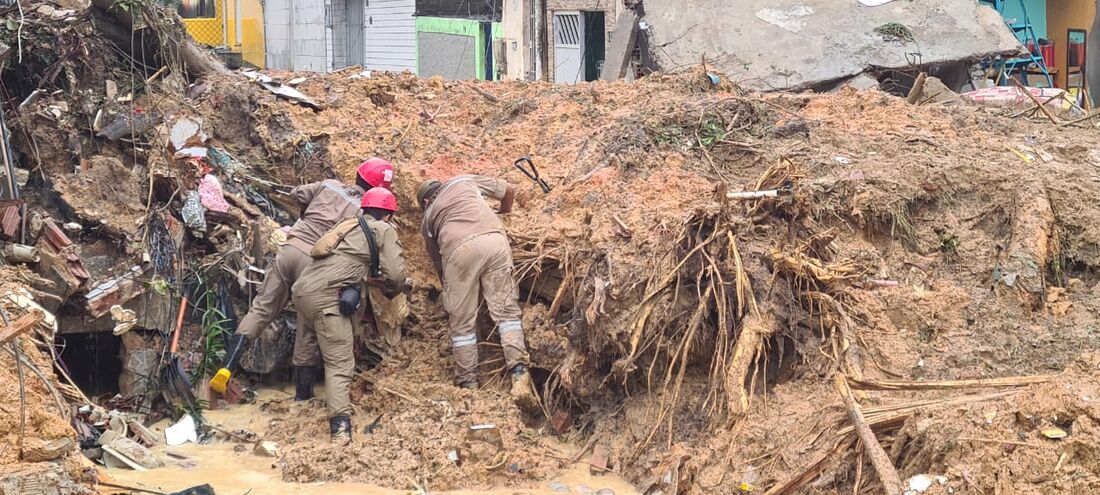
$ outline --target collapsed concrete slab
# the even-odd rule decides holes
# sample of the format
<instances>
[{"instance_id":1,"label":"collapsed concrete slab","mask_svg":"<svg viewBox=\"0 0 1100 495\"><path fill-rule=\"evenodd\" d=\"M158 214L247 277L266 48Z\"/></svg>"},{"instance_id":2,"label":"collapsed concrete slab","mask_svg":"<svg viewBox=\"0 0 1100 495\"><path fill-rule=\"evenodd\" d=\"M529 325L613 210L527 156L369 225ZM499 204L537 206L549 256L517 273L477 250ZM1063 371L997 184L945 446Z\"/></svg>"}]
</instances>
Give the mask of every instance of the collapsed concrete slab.
<instances>
[{"instance_id":1,"label":"collapsed concrete slab","mask_svg":"<svg viewBox=\"0 0 1100 495\"><path fill-rule=\"evenodd\" d=\"M858 74L868 69L934 65L959 61L974 61L993 56L1014 54L1022 48L997 11L972 1L961 2L956 0L897 1L874 7L864 6L857 2L837 2L826 0L697 0L692 2L662 1L645 1L644 30L659 68L665 70L698 64L705 56L707 65L725 73L744 86L758 90L815 89Z\"/></svg>"}]
</instances>

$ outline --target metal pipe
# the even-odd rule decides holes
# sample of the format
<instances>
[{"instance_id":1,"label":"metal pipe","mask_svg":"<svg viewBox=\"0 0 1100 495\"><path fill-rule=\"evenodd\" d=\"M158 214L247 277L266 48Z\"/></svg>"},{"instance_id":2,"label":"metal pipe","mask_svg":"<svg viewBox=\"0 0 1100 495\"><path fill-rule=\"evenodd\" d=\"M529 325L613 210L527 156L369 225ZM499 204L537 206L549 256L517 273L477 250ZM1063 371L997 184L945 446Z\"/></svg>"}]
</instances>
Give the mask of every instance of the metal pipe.
<instances>
[{"instance_id":1,"label":"metal pipe","mask_svg":"<svg viewBox=\"0 0 1100 495\"><path fill-rule=\"evenodd\" d=\"M239 47L242 46L242 30L241 7L241 0L234 0L235 22L235 46Z\"/></svg>"},{"instance_id":2,"label":"metal pipe","mask_svg":"<svg viewBox=\"0 0 1100 495\"><path fill-rule=\"evenodd\" d=\"M222 0L222 20L223 34L222 43L224 47L229 45L228 35L229 37L228 26L228 0Z\"/></svg>"}]
</instances>

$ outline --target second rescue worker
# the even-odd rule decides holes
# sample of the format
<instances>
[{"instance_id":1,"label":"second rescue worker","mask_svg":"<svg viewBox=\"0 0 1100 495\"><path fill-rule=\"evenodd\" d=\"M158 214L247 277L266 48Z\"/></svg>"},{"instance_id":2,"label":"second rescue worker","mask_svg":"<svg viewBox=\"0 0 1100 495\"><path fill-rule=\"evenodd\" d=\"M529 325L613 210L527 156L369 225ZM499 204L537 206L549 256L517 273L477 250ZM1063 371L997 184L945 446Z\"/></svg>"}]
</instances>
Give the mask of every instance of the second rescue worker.
<instances>
[{"instance_id":1,"label":"second rescue worker","mask_svg":"<svg viewBox=\"0 0 1100 495\"><path fill-rule=\"evenodd\" d=\"M510 213L514 201L515 189L505 181L478 175L462 175L443 182L432 180L423 182L418 189L418 200L424 210L422 229L427 251L443 284L442 302L448 315L455 369L455 382L460 386L475 389L478 385L478 358L476 320L479 307L479 293L484 298L490 315L496 324L508 369L512 378L511 393L518 406L529 412L538 407L527 366L528 359L518 300L518 286L513 277L513 263L510 246L502 222L482 197L488 196L500 201L499 213Z\"/></svg>"}]
</instances>

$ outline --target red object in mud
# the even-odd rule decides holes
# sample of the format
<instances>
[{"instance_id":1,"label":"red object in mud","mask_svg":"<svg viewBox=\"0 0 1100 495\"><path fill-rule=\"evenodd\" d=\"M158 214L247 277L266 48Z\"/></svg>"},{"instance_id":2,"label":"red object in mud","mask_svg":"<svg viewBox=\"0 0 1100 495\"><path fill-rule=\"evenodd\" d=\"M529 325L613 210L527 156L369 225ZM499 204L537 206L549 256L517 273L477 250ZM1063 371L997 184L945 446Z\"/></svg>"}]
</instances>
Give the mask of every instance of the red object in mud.
<instances>
[{"instance_id":1,"label":"red object in mud","mask_svg":"<svg viewBox=\"0 0 1100 495\"><path fill-rule=\"evenodd\" d=\"M380 188L376 187L364 193L361 203L361 208L376 208L392 212L396 212L398 208L396 198L388 189Z\"/></svg>"},{"instance_id":2,"label":"red object in mud","mask_svg":"<svg viewBox=\"0 0 1100 495\"><path fill-rule=\"evenodd\" d=\"M365 181L373 187L382 187L387 189L391 189L394 173L394 169L391 163L386 160L381 158L373 157L360 164L357 170L358 175Z\"/></svg>"}]
</instances>

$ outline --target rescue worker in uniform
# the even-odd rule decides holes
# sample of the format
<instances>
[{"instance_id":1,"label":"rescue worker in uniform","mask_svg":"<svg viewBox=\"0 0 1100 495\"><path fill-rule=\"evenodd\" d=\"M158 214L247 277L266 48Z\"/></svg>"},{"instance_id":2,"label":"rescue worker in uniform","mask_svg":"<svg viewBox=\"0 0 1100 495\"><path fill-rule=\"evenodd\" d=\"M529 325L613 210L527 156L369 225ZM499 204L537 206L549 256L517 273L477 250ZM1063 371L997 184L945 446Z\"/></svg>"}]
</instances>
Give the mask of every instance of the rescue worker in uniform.
<instances>
[{"instance_id":1,"label":"rescue worker in uniform","mask_svg":"<svg viewBox=\"0 0 1100 495\"><path fill-rule=\"evenodd\" d=\"M345 444L351 440L352 430L350 416L353 412L350 397L350 389L355 367L353 339L355 322L361 306L362 285L381 286L388 297L394 297L404 288L410 287L396 228L388 222L397 210L396 198L388 189L376 188L363 194L361 214L338 224L318 240L310 254L314 259L292 288L292 300L298 314L314 328L324 364L325 374L326 401L330 416L330 431L333 441Z\"/></svg>"},{"instance_id":2,"label":"rescue worker in uniform","mask_svg":"<svg viewBox=\"0 0 1100 495\"><path fill-rule=\"evenodd\" d=\"M295 187L288 193L302 208L300 217L287 235L287 242L278 251L273 263L269 266L263 283L248 312L241 320L230 344L224 368L236 374L241 356L251 341L259 337L264 330L270 326L282 311L291 295L291 288L312 260L309 254L315 242L335 225L344 220L356 216L363 192L377 188L390 189L395 171L389 162L380 158L370 158L358 166L355 185L348 186L331 179ZM298 315L292 361L294 367L295 400L302 401L311 399L320 359L316 337L308 322Z\"/></svg>"},{"instance_id":3,"label":"rescue worker in uniform","mask_svg":"<svg viewBox=\"0 0 1100 495\"><path fill-rule=\"evenodd\" d=\"M527 354L518 299L518 287L513 277L513 263L510 246L501 221L483 198L487 196L500 201L499 214L510 213L514 201L515 189L505 181L477 175L462 175L443 182L432 180L423 182L418 189L418 201L424 211L422 231L427 251L443 284L442 303L448 315L455 369L455 384L467 388L478 388L478 357L476 323L480 297L484 298L490 315L495 322L512 382L511 393L517 404L527 412L538 407L527 366Z\"/></svg>"}]
</instances>

